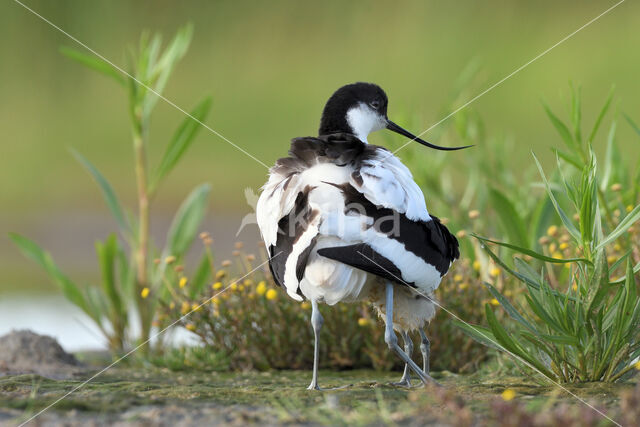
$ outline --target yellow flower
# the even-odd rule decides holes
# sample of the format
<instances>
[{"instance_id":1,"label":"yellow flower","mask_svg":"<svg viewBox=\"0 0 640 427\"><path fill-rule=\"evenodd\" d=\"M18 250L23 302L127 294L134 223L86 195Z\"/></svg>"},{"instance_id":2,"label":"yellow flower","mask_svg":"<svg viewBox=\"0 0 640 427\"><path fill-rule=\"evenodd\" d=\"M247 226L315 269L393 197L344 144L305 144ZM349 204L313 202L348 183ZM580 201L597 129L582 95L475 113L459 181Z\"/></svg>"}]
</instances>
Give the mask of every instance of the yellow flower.
<instances>
[{"instance_id":1,"label":"yellow flower","mask_svg":"<svg viewBox=\"0 0 640 427\"><path fill-rule=\"evenodd\" d=\"M621 245L618 243L617 242L614 246L614 250L617 251L621 251L622 249Z\"/></svg>"},{"instance_id":2,"label":"yellow flower","mask_svg":"<svg viewBox=\"0 0 640 427\"><path fill-rule=\"evenodd\" d=\"M251 286L253 283L251 279L245 279L243 283L246 286Z\"/></svg>"},{"instance_id":3,"label":"yellow flower","mask_svg":"<svg viewBox=\"0 0 640 427\"><path fill-rule=\"evenodd\" d=\"M362 327L367 326L369 322L367 318L362 317L358 319L358 325Z\"/></svg>"},{"instance_id":4,"label":"yellow flower","mask_svg":"<svg viewBox=\"0 0 640 427\"><path fill-rule=\"evenodd\" d=\"M173 263L176 259L176 257L174 256L167 256L165 259L165 263L168 264L169 264Z\"/></svg>"},{"instance_id":5,"label":"yellow flower","mask_svg":"<svg viewBox=\"0 0 640 427\"><path fill-rule=\"evenodd\" d=\"M184 288L186 285L188 281L188 279L184 276L180 278L179 285L180 288Z\"/></svg>"},{"instance_id":6,"label":"yellow flower","mask_svg":"<svg viewBox=\"0 0 640 427\"><path fill-rule=\"evenodd\" d=\"M556 225L551 225L547 230L547 235L551 237L553 237L557 234L558 228Z\"/></svg>"},{"instance_id":7,"label":"yellow flower","mask_svg":"<svg viewBox=\"0 0 640 427\"><path fill-rule=\"evenodd\" d=\"M499 301L495 298L494 298L490 300L490 304L495 306L499 306L500 305Z\"/></svg>"},{"instance_id":8,"label":"yellow flower","mask_svg":"<svg viewBox=\"0 0 640 427\"><path fill-rule=\"evenodd\" d=\"M579 290L578 289L578 287L576 283L575 282L572 286L572 290L575 291Z\"/></svg>"},{"instance_id":9,"label":"yellow flower","mask_svg":"<svg viewBox=\"0 0 640 427\"><path fill-rule=\"evenodd\" d=\"M147 287L146 287L142 289L141 293L141 297L144 299L145 299L149 296L150 292L150 289Z\"/></svg>"},{"instance_id":10,"label":"yellow flower","mask_svg":"<svg viewBox=\"0 0 640 427\"><path fill-rule=\"evenodd\" d=\"M552 253L552 257L558 259L562 259L563 257L562 253L558 251L556 251Z\"/></svg>"},{"instance_id":11,"label":"yellow flower","mask_svg":"<svg viewBox=\"0 0 640 427\"><path fill-rule=\"evenodd\" d=\"M218 270L216 273L216 279L219 280L226 276L226 271L224 270Z\"/></svg>"},{"instance_id":12,"label":"yellow flower","mask_svg":"<svg viewBox=\"0 0 640 427\"><path fill-rule=\"evenodd\" d=\"M185 301L182 304L181 308L181 312L182 314L186 314L189 311L190 307L189 303Z\"/></svg>"},{"instance_id":13,"label":"yellow flower","mask_svg":"<svg viewBox=\"0 0 640 427\"><path fill-rule=\"evenodd\" d=\"M481 267L481 263L477 260L475 260L472 265L474 270L477 271L479 271Z\"/></svg>"},{"instance_id":14,"label":"yellow flower","mask_svg":"<svg viewBox=\"0 0 640 427\"><path fill-rule=\"evenodd\" d=\"M212 284L212 289L214 290L218 290L222 288L223 286L221 282L214 282L216 283Z\"/></svg>"},{"instance_id":15,"label":"yellow flower","mask_svg":"<svg viewBox=\"0 0 640 427\"><path fill-rule=\"evenodd\" d=\"M219 297L214 297L211 299L211 303L216 305L220 303L220 301Z\"/></svg>"},{"instance_id":16,"label":"yellow flower","mask_svg":"<svg viewBox=\"0 0 640 427\"><path fill-rule=\"evenodd\" d=\"M607 262L610 264L614 263L617 259L616 256L612 255L608 255L610 256L607 256Z\"/></svg>"},{"instance_id":17,"label":"yellow flower","mask_svg":"<svg viewBox=\"0 0 640 427\"><path fill-rule=\"evenodd\" d=\"M277 291L274 289L269 289L266 293L266 298L269 300L275 300L277 297Z\"/></svg>"},{"instance_id":18,"label":"yellow flower","mask_svg":"<svg viewBox=\"0 0 640 427\"><path fill-rule=\"evenodd\" d=\"M466 231L464 230L460 230L456 233L456 237L460 239L466 237Z\"/></svg>"},{"instance_id":19,"label":"yellow flower","mask_svg":"<svg viewBox=\"0 0 640 427\"><path fill-rule=\"evenodd\" d=\"M311 307L311 303L307 301L303 301L305 302L302 302L301 307L303 310L307 310Z\"/></svg>"},{"instance_id":20,"label":"yellow flower","mask_svg":"<svg viewBox=\"0 0 640 427\"><path fill-rule=\"evenodd\" d=\"M478 210L473 210L469 211L468 215L470 219L475 219L479 218L480 214Z\"/></svg>"},{"instance_id":21,"label":"yellow flower","mask_svg":"<svg viewBox=\"0 0 640 427\"><path fill-rule=\"evenodd\" d=\"M626 205L626 212L628 213L632 211L633 210L633 206L632 205L628 205L627 207Z\"/></svg>"},{"instance_id":22,"label":"yellow flower","mask_svg":"<svg viewBox=\"0 0 640 427\"><path fill-rule=\"evenodd\" d=\"M231 265L233 263L229 260L223 260L221 263L221 264L223 267L227 267Z\"/></svg>"},{"instance_id":23,"label":"yellow flower","mask_svg":"<svg viewBox=\"0 0 640 427\"><path fill-rule=\"evenodd\" d=\"M549 246L549 251L552 252L552 253L556 251L556 245L555 243L551 243Z\"/></svg>"},{"instance_id":24,"label":"yellow flower","mask_svg":"<svg viewBox=\"0 0 640 427\"><path fill-rule=\"evenodd\" d=\"M456 282L461 282L463 280L463 276L460 274L456 274L455 276L454 274L453 280Z\"/></svg>"},{"instance_id":25,"label":"yellow flower","mask_svg":"<svg viewBox=\"0 0 640 427\"><path fill-rule=\"evenodd\" d=\"M169 305L169 307L172 311L175 307L175 302L172 301Z\"/></svg>"},{"instance_id":26,"label":"yellow flower","mask_svg":"<svg viewBox=\"0 0 640 427\"><path fill-rule=\"evenodd\" d=\"M231 292L232 291L236 291L238 288L237 282L236 284L235 282L230 285Z\"/></svg>"},{"instance_id":27,"label":"yellow flower","mask_svg":"<svg viewBox=\"0 0 640 427\"><path fill-rule=\"evenodd\" d=\"M622 187L623 186L619 183L614 183L610 188L612 189L610 190L616 192L621 191Z\"/></svg>"},{"instance_id":28,"label":"yellow flower","mask_svg":"<svg viewBox=\"0 0 640 427\"><path fill-rule=\"evenodd\" d=\"M195 325L191 324L187 324L185 327L187 330L192 331L192 332L196 330L196 329Z\"/></svg>"},{"instance_id":29,"label":"yellow flower","mask_svg":"<svg viewBox=\"0 0 640 427\"><path fill-rule=\"evenodd\" d=\"M500 274L500 269L496 267L495 267L490 270L490 275L493 277L498 277Z\"/></svg>"},{"instance_id":30,"label":"yellow flower","mask_svg":"<svg viewBox=\"0 0 640 427\"><path fill-rule=\"evenodd\" d=\"M238 290L242 292L242 290L243 292L245 288L244 285L239 285L238 288Z\"/></svg>"},{"instance_id":31,"label":"yellow flower","mask_svg":"<svg viewBox=\"0 0 640 427\"><path fill-rule=\"evenodd\" d=\"M559 247L560 250L564 250L568 248L569 247L568 243L564 242L560 244Z\"/></svg>"},{"instance_id":32,"label":"yellow flower","mask_svg":"<svg viewBox=\"0 0 640 427\"><path fill-rule=\"evenodd\" d=\"M264 281L260 281L256 288L256 293L261 296L265 294L267 290L266 282Z\"/></svg>"},{"instance_id":33,"label":"yellow flower","mask_svg":"<svg viewBox=\"0 0 640 427\"><path fill-rule=\"evenodd\" d=\"M502 399L506 401L509 401L515 398L516 394L516 393L514 390L510 389L505 389L501 394Z\"/></svg>"},{"instance_id":34,"label":"yellow flower","mask_svg":"<svg viewBox=\"0 0 640 427\"><path fill-rule=\"evenodd\" d=\"M200 311L202 307L200 304L194 303L193 303L191 307L191 310L195 312L196 311Z\"/></svg>"},{"instance_id":35,"label":"yellow flower","mask_svg":"<svg viewBox=\"0 0 640 427\"><path fill-rule=\"evenodd\" d=\"M468 283L465 282L460 284L459 283L458 287L460 290L464 290L469 287Z\"/></svg>"}]
</instances>

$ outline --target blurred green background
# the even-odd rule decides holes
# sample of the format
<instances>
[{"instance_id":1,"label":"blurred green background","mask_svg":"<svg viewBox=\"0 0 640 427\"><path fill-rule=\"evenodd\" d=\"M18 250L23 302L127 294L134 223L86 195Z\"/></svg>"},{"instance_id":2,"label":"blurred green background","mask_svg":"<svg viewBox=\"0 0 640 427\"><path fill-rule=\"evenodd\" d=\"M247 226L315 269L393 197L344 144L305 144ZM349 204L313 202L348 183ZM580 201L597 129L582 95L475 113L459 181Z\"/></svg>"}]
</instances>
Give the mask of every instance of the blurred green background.
<instances>
[{"instance_id":1,"label":"blurred green background","mask_svg":"<svg viewBox=\"0 0 640 427\"><path fill-rule=\"evenodd\" d=\"M612 1L548 1L534 2L476 1L443 2L429 1L322 1L145 1L25 0L25 4L123 68L125 47L136 42L143 30L160 31L169 39L181 25L191 21L196 28L191 48L170 81L164 96L189 111L204 95L213 95L214 103L207 124L269 165L284 154L292 137L315 134L324 102L337 87L357 80L380 83L390 97L389 117L417 117L421 132L442 118L459 74L472 60L480 64L480 71L465 95L470 99L616 3ZM85 155L110 179L123 202L133 207L135 192L126 95L108 79L82 67L59 54L59 46L80 46L11 0L0 3L0 125L2 140L0 171L0 292L52 289L41 272L19 254L6 237L10 230L29 236L50 250L70 275L96 279L93 240L104 237L115 227L93 182L69 152L71 146ZM565 118L570 81L582 87L584 120L592 122L613 83L617 89L617 108L638 119L640 108L640 4L629 0L473 103L472 107L483 117L489 135L512 139L521 149L511 161L515 170L531 162L530 149L548 161L558 140L541 106L542 98ZM163 230L180 201L195 184L209 181L213 186L208 225L219 243L218 252L228 252L242 217L251 210L244 201L244 188L258 189L266 179L265 168L203 128L194 146L166 183L155 202L154 229ZM150 150L151 162L157 161L170 135L184 115L161 101L153 119ZM633 153L638 151L628 126L619 126L618 137ZM258 239L254 226L241 238ZM383 143L381 135L373 135L369 142Z\"/></svg>"}]
</instances>

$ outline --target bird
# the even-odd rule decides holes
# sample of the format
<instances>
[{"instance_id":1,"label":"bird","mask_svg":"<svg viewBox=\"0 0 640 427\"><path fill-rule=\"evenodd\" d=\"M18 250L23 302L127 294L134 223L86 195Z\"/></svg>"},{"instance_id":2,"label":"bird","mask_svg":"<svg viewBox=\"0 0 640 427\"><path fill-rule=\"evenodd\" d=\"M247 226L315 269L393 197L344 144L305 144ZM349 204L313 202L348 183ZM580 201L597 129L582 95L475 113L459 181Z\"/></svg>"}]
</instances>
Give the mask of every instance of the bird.
<instances>
[{"instance_id":1,"label":"bird","mask_svg":"<svg viewBox=\"0 0 640 427\"><path fill-rule=\"evenodd\" d=\"M257 222L268 254L270 270L275 282L294 300L311 302L311 324L314 334L314 363L310 390L321 390L318 384L319 336L324 320L318 308L319 303L331 305L364 301L371 304L385 323L385 343L406 364L399 385L410 386L410 372L414 373L424 385L435 382L429 373L430 344L425 329L435 314L434 292L460 253L457 239L438 218L428 212L424 196L408 168L386 148L367 143L369 134L382 129L388 129L430 148L451 151L469 147L443 147L424 141L390 120L387 115L388 97L381 87L373 83L358 82L343 86L333 93L324 106L317 137L292 138L288 155L276 161L260 194L256 208ZM421 334L422 369L411 358L413 344L408 333L417 330ZM399 346L396 330L404 340L404 349Z\"/></svg>"}]
</instances>

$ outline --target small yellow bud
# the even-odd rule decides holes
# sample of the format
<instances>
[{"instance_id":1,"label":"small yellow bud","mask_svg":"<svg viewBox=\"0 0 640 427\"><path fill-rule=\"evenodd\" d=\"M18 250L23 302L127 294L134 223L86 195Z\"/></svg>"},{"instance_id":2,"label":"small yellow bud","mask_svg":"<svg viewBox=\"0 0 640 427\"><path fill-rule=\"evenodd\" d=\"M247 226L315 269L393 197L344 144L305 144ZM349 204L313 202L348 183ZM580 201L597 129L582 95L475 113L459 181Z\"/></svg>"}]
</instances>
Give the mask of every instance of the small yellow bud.
<instances>
[{"instance_id":1,"label":"small yellow bud","mask_svg":"<svg viewBox=\"0 0 640 427\"><path fill-rule=\"evenodd\" d=\"M220 301L219 297L213 297L211 301L212 303L216 305L220 303Z\"/></svg>"},{"instance_id":2,"label":"small yellow bud","mask_svg":"<svg viewBox=\"0 0 640 427\"><path fill-rule=\"evenodd\" d=\"M453 278L454 281L457 282L461 282L463 280L463 276L460 274L455 274Z\"/></svg>"},{"instance_id":3,"label":"small yellow bud","mask_svg":"<svg viewBox=\"0 0 640 427\"><path fill-rule=\"evenodd\" d=\"M608 255L610 256L607 256L607 261L609 264L613 264L617 259L616 256L612 255Z\"/></svg>"},{"instance_id":4,"label":"small yellow bud","mask_svg":"<svg viewBox=\"0 0 640 427\"><path fill-rule=\"evenodd\" d=\"M625 209L627 213L631 212L633 210L633 206L631 205L626 206L626 209Z\"/></svg>"},{"instance_id":5,"label":"small yellow bud","mask_svg":"<svg viewBox=\"0 0 640 427\"><path fill-rule=\"evenodd\" d=\"M254 261L256 258L257 257L253 254L248 254L246 257L246 259L250 262Z\"/></svg>"},{"instance_id":6,"label":"small yellow bud","mask_svg":"<svg viewBox=\"0 0 640 427\"><path fill-rule=\"evenodd\" d=\"M563 254L561 252L557 251L556 251L552 253L552 257L557 259L561 259L563 258Z\"/></svg>"},{"instance_id":7,"label":"small yellow bud","mask_svg":"<svg viewBox=\"0 0 640 427\"><path fill-rule=\"evenodd\" d=\"M277 297L277 291L274 289L269 289L266 293L266 298L269 300L275 300Z\"/></svg>"},{"instance_id":8,"label":"small yellow bud","mask_svg":"<svg viewBox=\"0 0 640 427\"><path fill-rule=\"evenodd\" d=\"M199 238L203 240L210 237L210 233L205 231L204 231L200 233L199 234Z\"/></svg>"},{"instance_id":9,"label":"small yellow bud","mask_svg":"<svg viewBox=\"0 0 640 427\"><path fill-rule=\"evenodd\" d=\"M499 301L495 298L494 298L490 300L490 304L494 306L498 306L500 305Z\"/></svg>"},{"instance_id":10,"label":"small yellow bud","mask_svg":"<svg viewBox=\"0 0 640 427\"><path fill-rule=\"evenodd\" d=\"M549 244L550 240L549 237L545 236L543 236L539 238L538 242L541 246L545 246L545 245Z\"/></svg>"},{"instance_id":11,"label":"small yellow bud","mask_svg":"<svg viewBox=\"0 0 640 427\"><path fill-rule=\"evenodd\" d=\"M185 313L189 312L190 306L188 302L184 301L181 306L181 313L183 314L187 314Z\"/></svg>"},{"instance_id":12,"label":"small yellow bud","mask_svg":"<svg viewBox=\"0 0 640 427\"><path fill-rule=\"evenodd\" d=\"M184 271L184 266L182 265L178 265L174 267L174 271L179 273L183 271Z\"/></svg>"},{"instance_id":13,"label":"small yellow bud","mask_svg":"<svg viewBox=\"0 0 640 427\"><path fill-rule=\"evenodd\" d=\"M468 288L469 284L465 282L460 284L459 283L458 287L460 290L464 290Z\"/></svg>"},{"instance_id":14,"label":"small yellow bud","mask_svg":"<svg viewBox=\"0 0 640 427\"><path fill-rule=\"evenodd\" d=\"M578 289L578 287L576 283L575 282L572 286L572 290L575 291L579 290Z\"/></svg>"},{"instance_id":15,"label":"small yellow bud","mask_svg":"<svg viewBox=\"0 0 640 427\"><path fill-rule=\"evenodd\" d=\"M223 260L221 263L221 264L223 267L227 267L231 266L232 262L229 260Z\"/></svg>"},{"instance_id":16,"label":"small yellow bud","mask_svg":"<svg viewBox=\"0 0 640 427\"><path fill-rule=\"evenodd\" d=\"M511 389L505 389L501 394L502 399L505 401L509 401L515 398L516 394L517 393L513 390Z\"/></svg>"},{"instance_id":17,"label":"small yellow bud","mask_svg":"<svg viewBox=\"0 0 640 427\"><path fill-rule=\"evenodd\" d=\"M175 256L168 256L165 258L165 262L166 264L170 264L174 262L175 262L176 258Z\"/></svg>"},{"instance_id":18,"label":"small yellow bud","mask_svg":"<svg viewBox=\"0 0 640 427\"><path fill-rule=\"evenodd\" d=\"M253 283L251 279L245 279L243 282L244 286L248 286L247 287L252 285L252 283Z\"/></svg>"},{"instance_id":19,"label":"small yellow bud","mask_svg":"<svg viewBox=\"0 0 640 427\"><path fill-rule=\"evenodd\" d=\"M552 237L556 236L558 231L558 227L555 225L551 225L547 230L547 235L551 237Z\"/></svg>"},{"instance_id":20,"label":"small yellow bud","mask_svg":"<svg viewBox=\"0 0 640 427\"><path fill-rule=\"evenodd\" d=\"M460 239L465 238L467 234L465 230L460 230L456 233L456 237Z\"/></svg>"},{"instance_id":21,"label":"small yellow bud","mask_svg":"<svg viewBox=\"0 0 640 427\"><path fill-rule=\"evenodd\" d=\"M639 361L634 364L635 369L640 371L640 361Z\"/></svg>"},{"instance_id":22,"label":"small yellow bud","mask_svg":"<svg viewBox=\"0 0 640 427\"><path fill-rule=\"evenodd\" d=\"M175 302L172 301L169 305L169 307L172 311L175 307Z\"/></svg>"},{"instance_id":23,"label":"small yellow bud","mask_svg":"<svg viewBox=\"0 0 640 427\"><path fill-rule=\"evenodd\" d=\"M239 250L234 250L233 252L232 250L232 255L237 257L238 256L241 254Z\"/></svg>"},{"instance_id":24,"label":"small yellow bud","mask_svg":"<svg viewBox=\"0 0 640 427\"><path fill-rule=\"evenodd\" d=\"M369 322L367 318L362 317L358 319L358 325L362 327L367 326Z\"/></svg>"},{"instance_id":25,"label":"small yellow bud","mask_svg":"<svg viewBox=\"0 0 640 427\"><path fill-rule=\"evenodd\" d=\"M202 307L200 304L194 303L191 306L191 310L195 312L200 311Z\"/></svg>"},{"instance_id":26,"label":"small yellow bud","mask_svg":"<svg viewBox=\"0 0 640 427\"><path fill-rule=\"evenodd\" d=\"M481 213L477 210L472 210L468 212L468 217L473 220L479 218L480 214Z\"/></svg>"},{"instance_id":27,"label":"small yellow bud","mask_svg":"<svg viewBox=\"0 0 640 427\"><path fill-rule=\"evenodd\" d=\"M219 280L226 276L226 271L224 270L218 270L215 276L217 280Z\"/></svg>"},{"instance_id":28,"label":"small yellow bud","mask_svg":"<svg viewBox=\"0 0 640 427\"><path fill-rule=\"evenodd\" d=\"M150 292L150 289L147 287L146 287L142 289L141 293L141 297L144 299L145 299L149 296Z\"/></svg>"},{"instance_id":29,"label":"small yellow bud","mask_svg":"<svg viewBox=\"0 0 640 427\"><path fill-rule=\"evenodd\" d=\"M216 283L212 284L212 289L214 290L218 290L222 288L223 286L221 282L214 282Z\"/></svg>"},{"instance_id":30,"label":"small yellow bud","mask_svg":"<svg viewBox=\"0 0 640 427\"><path fill-rule=\"evenodd\" d=\"M622 250L622 246L618 243L614 244L614 250L616 251L620 251Z\"/></svg>"},{"instance_id":31,"label":"small yellow bud","mask_svg":"<svg viewBox=\"0 0 640 427\"><path fill-rule=\"evenodd\" d=\"M261 296L265 294L267 290L266 282L264 281L260 281L256 288L256 293Z\"/></svg>"},{"instance_id":32,"label":"small yellow bud","mask_svg":"<svg viewBox=\"0 0 640 427\"><path fill-rule=\"evenodd\" d=\"M493 277L498 277L500 274L501 270L499 268L495 267L490 270L490 275Z\"/></svg>"},{"instance_id":33,"label":"small yellow bud","mask_svg":"<svg viewBox=\"0 0 640 427\"><path fill-rule=\"evenodd\" d=\"M195 325L191 324L188 324L184 327L188 330L192 332L196 330L196 329Z\"/></svg>"},{"instance_id":34,"label":"small yellow bud","mask_svg":"<svg viewBox=\"0 0 640 427\"><path fill-rule=\"evenodd\" d=\"M239 241L237 242L235 242L234 247L237 249L242 249L244 245L243 242Z\"/></svg>"},{"instance_id":35,"label":"small yellow bud","mask_svg":"<svg viewBox=\"0 0 640 427\"><path fill-rule=\"evenodd\" d=\"M475 271L480 271L481 265L481 264L478 260L474 260L472 266Z\"/></svg>"},{"instance_id":36,"label":"small yellow bud","mask_svg":"<svg viewBox=\"0 0 640 427\"><path fill-rule=\"evenodd\" d=\"M560 244L559 247L560 250L564 250L568 248L569 247L568 243L564 242Z\"/></svg>"},{"instance_id":37,"label":"small yellow bud","mask_svg":"<svg viewBox=\"0 0 640 427\"><path fill-rule=\"evenodd\" d=\"M238 286L236 282L233 282L229 287L231 291L236 291L238 288Z\"/></svg>"},{"instance_id":38,"label":"small yellow bud","mask_svg":"<svg viewBox=\"0 0 640 427\"><path fill-rule=\"evenodd\" d=\"M551 243L548 248L549 248L550 253L551 252L555 252L557 247L558 246L554 243Z\"/></svg>"},{"instance_id":39,"label":"small yellow bud","mask_svg":"<svg viewBox=\"0 0 640 427\"><path fill-rule=\"evenodd\" d=\"M188 279L184 276L180 278L179 285L180 288L184 288L186 285L188 281Z\"/></svg>"},{"instance_id":40,"label":"small yellow bud","mask_svg":"<svg viewBox=\"0 0 640 427\"><path fill-rule=\"evenodd\" d=\"M621 191L622 187L623 186L619 183L615 183L610 187L612 192L617 192Z\"/></svg>"},{"instance_id":41,"label":"small yellow bud","mask_svg":"<svg viewBox=\"0 0 640 427\"><path fill-rule=\"evenodd\" d=\"M305 302L302 302L301 307L304 310L309 310L307 309L311 308L311 303L307 301L303 301Z\"/></svg>"},{"instance_id":42,"label":"small yellow bud","mask_svg":"<svg viewBox=\"0 0 640 427\"><path fill-rule=\"evenodd\" d=\"M245 288L244 285L238 285L238 289L240 292L244 291Z\"/></svg>"}]
</instances>

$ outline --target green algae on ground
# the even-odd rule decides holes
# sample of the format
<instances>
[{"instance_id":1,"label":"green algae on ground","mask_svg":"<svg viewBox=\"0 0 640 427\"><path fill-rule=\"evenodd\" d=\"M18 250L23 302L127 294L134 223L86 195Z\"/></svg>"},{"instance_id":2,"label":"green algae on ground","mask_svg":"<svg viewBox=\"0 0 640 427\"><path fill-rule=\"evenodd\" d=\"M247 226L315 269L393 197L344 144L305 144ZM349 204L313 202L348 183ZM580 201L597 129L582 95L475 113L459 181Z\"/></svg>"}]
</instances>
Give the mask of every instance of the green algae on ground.
<instances>
[{"instance_id":1,"label":"green algae on ground","mask_svg":"<svg viewBox=\"0 0 640 427\"><path fill-rule=\"evenodd\" d=\"M333 423L350 421L359 424L393 421L393 414L411 415L412 407L428 408L419 415L425 420L437 416L442 402L422 389L409 390L388 385L399 378L399 373L367 370L339 371L321 371L320 376L321 386L333 387L351 384L348 388L323 392L305 390L311 373L304 371L232 372L202 372L192 371L174 372L164 369L144 369L128 367L110 369L63 399L55 405L55 411L62 412L73 410L98 417L149 406L161 408L171 405L184 406L195 409L213 405L222 408L236 407L240 413L245 408L260 409L250 417L270 416L283 421ZM447 389L462 397L473 413L481 416L490 410L490 402L508 388L516 393L516 398L526 402L528 408L540 408L560 402L582 404L554 385L542 386L522 377L495 377L487 375L459 375L442 372L432 374ZM72 380L53 380L34 375L0 377L0 408L19 410L27 417L48 406L90 378L91 372ZM597 401L600 406L609 407L616 403L620 391L631 386L627 384L607 384L593 383L565 386L572 392L586 399Z\"/></svg>"}]
</instances>

